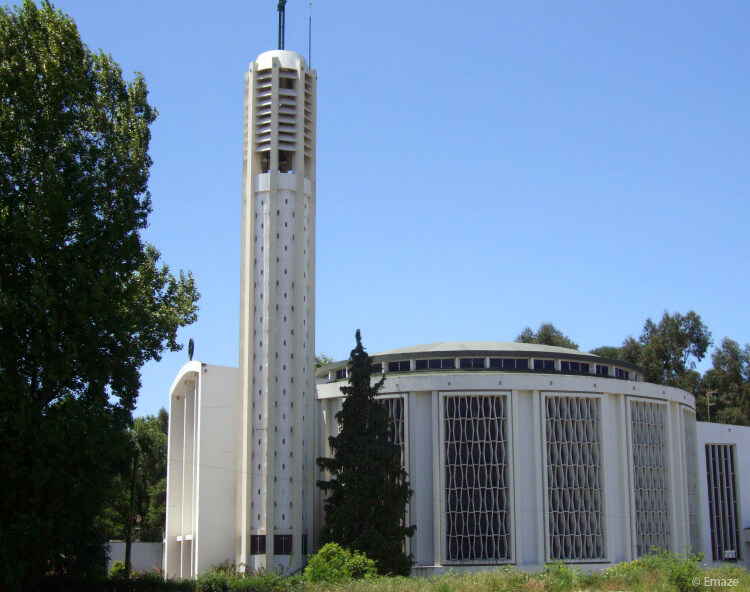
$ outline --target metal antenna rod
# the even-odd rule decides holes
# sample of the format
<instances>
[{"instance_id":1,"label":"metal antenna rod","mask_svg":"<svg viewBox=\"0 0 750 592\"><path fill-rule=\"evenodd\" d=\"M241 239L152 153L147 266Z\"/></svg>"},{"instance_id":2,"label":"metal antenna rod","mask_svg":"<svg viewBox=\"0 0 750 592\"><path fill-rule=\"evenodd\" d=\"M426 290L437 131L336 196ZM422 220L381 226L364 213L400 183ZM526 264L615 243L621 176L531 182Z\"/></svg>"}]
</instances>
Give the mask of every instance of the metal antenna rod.
<instances>
[{"instance_id":1,"label":"metal antenna rod","mask_svg":"<svg viewBox=\"0 0 750 592\"><path fill-rule=\"evenodd\" d=\"M312 69L311 58L311 45L312 11L312 0L310 0L309 5L309 17L308 40L308 67Z\"/></svg>"},{"instance_id":2,"label":"metal antenna rod","mask_svg":"<svg viewBox=\"0 0 750 592\"><path fill-rule=\"evenodd\" d=\"M278 41L279 49L282 50L284 49L285 32L285 8L286 0L278 0L277 9L279 13L279 20Z\"/></svg>"}]
</instances>

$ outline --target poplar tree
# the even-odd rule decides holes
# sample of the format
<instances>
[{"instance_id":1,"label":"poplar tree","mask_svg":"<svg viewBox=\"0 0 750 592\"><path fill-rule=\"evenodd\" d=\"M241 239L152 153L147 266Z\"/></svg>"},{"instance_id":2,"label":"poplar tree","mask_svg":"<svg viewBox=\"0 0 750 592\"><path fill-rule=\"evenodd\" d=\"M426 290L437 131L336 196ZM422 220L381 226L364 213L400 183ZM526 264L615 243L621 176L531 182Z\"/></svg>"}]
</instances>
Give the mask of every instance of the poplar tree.
<instances>
[{"instance_id":1,"label":"poplar tree","mask_svg":"<svg viewBox=\"0 0 750 592\"><path fill-rule=\"evenodd\" d=\"M380 574L408 575L412 562L411 555L407 556L404 550L405 539L414 535L415 526L405 526L405 511L412 493L402 464L400 447L390 441L387 409L374 398L383 387L384 378L372 385L372 361L362 345L360 331L356 330L356 345L349 358L348 386L340 388L345 397L342 408L335 416L340 430L338 435L328 438L333 458L317 458L317 465L331 476L328 481L317 481L325 496L326 523L321 533L321 544L335 542L348 549L362 552L375 561Z\"/></svg>"},{"instance_id":2,"label":"poplar tree","mask_svg":"<svg viewBox=\"0 0 750 592\"><path fill-rule=\"evenodd\" d=\"M178 350L177 329L196 320L198 293L191 274L173 275L159 260L159 251L140 238L152 207L148 190L150 126L157 114L147 101L147 88L140 74L125 82L119 65L108 54L91 51L82 41L74 21L44 1L40 7L28 0L19 8L0 7L0 410L0 465L3 477L0 498L0 590L32 589L44 574L91 575L104 569L104 529L99 518L112 492L114 477L126 469L130 456L128 433L140 386L140 368L166 349Z\"/></svg>"}]
</instances>

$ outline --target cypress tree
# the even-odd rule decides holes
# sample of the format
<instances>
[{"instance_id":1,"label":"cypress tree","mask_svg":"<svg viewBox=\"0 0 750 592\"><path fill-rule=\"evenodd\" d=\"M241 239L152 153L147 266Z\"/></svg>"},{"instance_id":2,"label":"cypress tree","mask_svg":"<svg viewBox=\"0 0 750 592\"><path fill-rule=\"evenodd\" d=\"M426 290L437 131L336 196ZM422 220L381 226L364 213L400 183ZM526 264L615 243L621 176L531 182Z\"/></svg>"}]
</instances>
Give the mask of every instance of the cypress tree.
<instances>
[{"instance_id":1,"label":"cypress tree","mask_svg":"<svg viewBox=\"0 0 750 592\"><path fill-rule=\"evenodd\" d=\"M321 532L321 544L335 542L349 549L362 552L375 561L380 574L408 575L412 562L411 555L407 556L404 550L405 537L414 535L415 526L405 526L405 510L412 493L402 464L400 447L389 440L389 420L386 408L374 398L385 384L383 379L371 385L372 361L362 345L360 331L356 330L356 345L349 358L348 386L340 388L345 397L342 408L336 415L340 434L329 438L333 458L317 458L317 465L331 476L328 481L318 481L318 485L326 495L325 505L326 523Z\"/></svg>"}]
</instances>

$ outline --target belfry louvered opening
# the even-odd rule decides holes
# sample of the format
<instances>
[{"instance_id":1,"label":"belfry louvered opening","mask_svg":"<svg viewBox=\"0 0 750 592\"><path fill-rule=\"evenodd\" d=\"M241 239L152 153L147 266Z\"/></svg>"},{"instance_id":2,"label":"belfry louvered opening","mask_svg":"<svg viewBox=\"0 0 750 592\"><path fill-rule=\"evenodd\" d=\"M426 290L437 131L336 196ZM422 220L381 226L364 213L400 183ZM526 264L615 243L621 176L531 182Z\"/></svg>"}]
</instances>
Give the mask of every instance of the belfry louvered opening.
<instances>
[{"instance_id":1,"label":"belfry louvered opening","mask_svg":"<svg viewBox=\"0 0 750 592\"><path fill-rule=\"evenodd\" d=\"M511 542L508 431L507 395L458 395L444 397L445 495L445 559L449 562L478 563L496 563L509 561L511 557Z\"/></svg>"},{"instance_id":2,"label":"belfry louvered opening","mask_svg":"<svg viewBox=\"0 0 750 592\"><path fill-rule=\"evenodd\" d=\"M635 521L636 552L638 556L649 552L656 548L667 550L671 549L669 496L668 447L666 405L639 401L631 401L631 434Z\"/></svg>"},{"instance_id":3,"label":"belfry louvered opening","mask_svg":"<svg viewBox=\"0 0 750 592\"><path fill-rule=\"evenodd\" d=\"M306 159L310 159L312 156L314 141L313 135L314 127L314 122L313 115L314 111L313 98L313 80L311 74L306 73L304 80L304 154Z\"/></svg>"},{"instance_id":4,"label":"belfry louvered opening","mask_svg":"<svg viewBox=\"0 0 750 592\"><path fill-rule=\"evenodd\" d=\"M604 525L601 432L601 408L600 399L570 396L547 396L546 401L546 414L547 500L549 544L549 558L553 560L580 561L602 560L606 558Z\"/></svg>"},{"instance_id":5,"label":"belfry louvered opening","mask_svg":"<svg viewBox=\"0 0 750 592\"><path fill-rule=\"evenodd\" d=\"M270 69L259 70L256 75L255 94L255 113L254 148L255 152L267 152L271 150L273 127L272 123L274 108L277 113L277 140L281 167L284 163L290 161L289 153L295 152L297 148L297 96L298 74L296 70L281 67L278 71L278 76L274 78L274 71Z\"/></svg>"},{"instance_id":6,"label":"belfry louvered opening","mask_svg":"<svg viewBox=\"0 0 750 592\"><path fill-rule=\"evenodd\" d=\"M271 135L272 101L272 91L273 73L271 69L257 71L255 91L256 95L255 100L255 152L270 151Z\"/></svg>"},{"instance_id":7,"label":"belfry louvered opening","mask_svg":"<svg viewBox=\"0 0 750 592\"><path fill-rule=\"evenodd\" d=\"M736 480L735 446L727 444L706 444L706 458L709 505L709 521L711 529L712 556L714 561L734 561L741 559L740 554Z\"/></svg>"}]
</instances>

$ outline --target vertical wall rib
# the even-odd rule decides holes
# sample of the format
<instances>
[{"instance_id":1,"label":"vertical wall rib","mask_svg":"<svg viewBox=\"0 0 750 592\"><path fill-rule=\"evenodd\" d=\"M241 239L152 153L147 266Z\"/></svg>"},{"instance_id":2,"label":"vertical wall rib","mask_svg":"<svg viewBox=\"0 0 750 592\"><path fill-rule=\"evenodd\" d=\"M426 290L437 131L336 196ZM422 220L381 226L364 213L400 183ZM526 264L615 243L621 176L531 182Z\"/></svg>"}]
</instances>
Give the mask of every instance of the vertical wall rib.
<instances>
[{"instance_id":1,"label":"vertical wall rib","mask_svg":"<svg viewBox=\"0 0 750 592\"><path fill-rule=\"evenodd\" d=\"M687 409L683 409L683 416L685 451L686 480L687 496L689 542L692 553L698 553L701 548L700 523L701 519L700 510L700 502L698 490L696 422L695 413Z\"/></svg>"}]
</instances>

